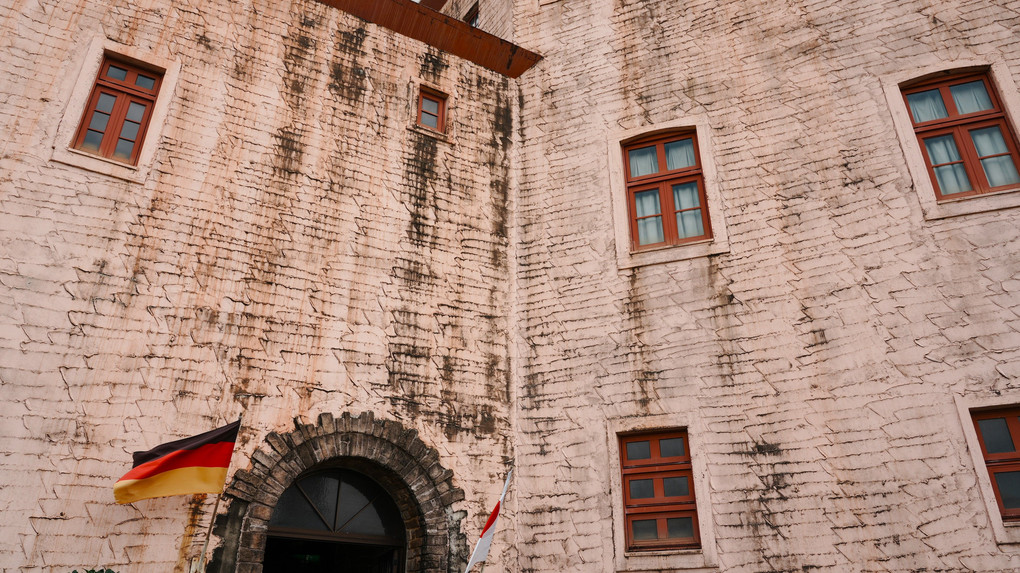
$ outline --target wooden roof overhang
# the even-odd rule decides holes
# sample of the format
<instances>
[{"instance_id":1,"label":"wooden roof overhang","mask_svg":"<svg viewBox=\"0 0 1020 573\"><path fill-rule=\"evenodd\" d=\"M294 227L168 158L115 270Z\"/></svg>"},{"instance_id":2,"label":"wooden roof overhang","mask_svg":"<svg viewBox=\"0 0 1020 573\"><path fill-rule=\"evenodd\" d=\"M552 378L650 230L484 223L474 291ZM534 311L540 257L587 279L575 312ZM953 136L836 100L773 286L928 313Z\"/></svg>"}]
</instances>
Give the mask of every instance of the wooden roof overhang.
<instances>
[{"instance_id":1,"label":"wooden roof overhang","mask_svg":"<svg viewBox=\"0 0 1020 573\"><path fill-rule=\"evenodd\" d=\"M408 0L316 0L324 4L351 14L362 19L424 43L511 78L517 78L540 60L540 55L471 26L464 22L441 13L429 7L433 5L442 6L446 0L424 0L421 4Z\"/></svg>"}]
</instances>

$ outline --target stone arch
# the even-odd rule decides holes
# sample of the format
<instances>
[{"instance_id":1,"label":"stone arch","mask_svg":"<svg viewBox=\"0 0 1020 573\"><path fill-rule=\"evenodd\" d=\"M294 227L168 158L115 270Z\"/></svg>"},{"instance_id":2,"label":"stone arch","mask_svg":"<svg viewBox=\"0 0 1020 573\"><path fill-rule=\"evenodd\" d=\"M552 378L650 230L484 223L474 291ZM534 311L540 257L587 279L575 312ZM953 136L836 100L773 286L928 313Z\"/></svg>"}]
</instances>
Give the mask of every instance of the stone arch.
<instances>
[{"instance_id":1,"label":"stone arch","mask_svg":"<svg viewBox=\"0 0 1020 573\"><path fill-rule=\"evenodd\" d=\"M404 428L398 421L376 420L370 411L356 416L346 413L337 418L328 413L320 414L315 424L306 424L295 418L295 429L287 433L272 432L266 436L263 446L253 453L248 470L237 470L224 494L228 513L217 516L214 534L222 540L206 571L210 573L261 573L269 519L281 494L299 476L307 471L341 459L376 480L390 493L400 509L407 532L407 573L448 572L453 560L460 561L466 554L466 541L459 531L463 513L452 511L453 504L464 499L464 492L452 484L453 472L441 466L438 452L421 441L416 430Z\"/></svg>"}]
</instances>

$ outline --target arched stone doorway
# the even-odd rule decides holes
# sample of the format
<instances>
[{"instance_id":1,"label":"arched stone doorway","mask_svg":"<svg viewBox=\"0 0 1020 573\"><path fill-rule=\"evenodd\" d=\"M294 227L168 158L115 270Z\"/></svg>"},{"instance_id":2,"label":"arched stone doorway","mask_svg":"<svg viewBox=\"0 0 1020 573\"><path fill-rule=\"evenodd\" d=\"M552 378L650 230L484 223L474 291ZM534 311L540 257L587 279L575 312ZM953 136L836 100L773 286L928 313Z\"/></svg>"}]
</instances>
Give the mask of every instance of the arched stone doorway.
<instances>
[{"instance_id":1,"label":"arched stone doorway","mask_svg":"<svg viewBox=\"0 0 1020 573\"><path fill-rule=\"evenodd\" d=\"M354 417L346 413L336 418L329 414L321 414L313 425L295 420L295 430L287 433L269 433L263 446L251 455L250 468L236 472L224 495L229 511L217 518L214 534L222 540L215 552L206 572L225 573L272 573L273 569L264 567L267 543L274 535L273 515L285 492L304 477L325 469L340 468L363 475L379 486L394 503L404 528L404 552L401 573L446 573L452 564L467 562L467 543L460 531L461 512L453 512L452 505L464 498L463 491L452 485L453 473L440 464L438 452L424 444L417 436L417 431L406 429L396 421L376 420L370 412Z\"/></svg>"}]
</instances>

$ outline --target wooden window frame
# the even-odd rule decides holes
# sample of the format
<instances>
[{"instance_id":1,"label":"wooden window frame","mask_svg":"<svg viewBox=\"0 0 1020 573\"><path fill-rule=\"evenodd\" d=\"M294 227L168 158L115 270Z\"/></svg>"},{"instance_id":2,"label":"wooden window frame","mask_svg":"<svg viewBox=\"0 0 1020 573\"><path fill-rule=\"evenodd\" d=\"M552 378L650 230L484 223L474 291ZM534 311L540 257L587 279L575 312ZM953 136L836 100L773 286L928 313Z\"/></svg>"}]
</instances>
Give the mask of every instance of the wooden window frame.
<instances>
[{"instance_id":1,"label":"wooden window frame","mask_svg":"<svg viewBox=\"0 0 1020 573\"><path fill-rule=\"evenodd\" d=\"M628 551L649 551L665 549L699 549L701 544L695 496L694 479L690 453L690 443L686 430L680 429L618 434L620 453L626 547ZM693 537L670 539L665 536L668 518L691 518ZM633 540L632 521L655 519L659 538L655 540ZM664 495L662 478L685 476L688 480L689 495L668 497ZM650 498L632 499L629 484L636 479L652 479L654 496ZM683 438L684 453L680 456L663 457L659 449L660 439ZM627 453L627 443L649 441L650 459L630 460Z\"/></svg>"},{"instance_id":2,"label":"wooden window frame","mask_svg":"<svg viewBox=\"0 0 1020 573\"><path fill-rule=\"evenodd\" d=\"M627 189L627 202L632 252L675 246L710 240L713 236L706 193L700 148L696 131L692 128L657 133L622 142L624 175ZM704 231L702 235L680 238L676 222L676 214L681 211L676 209L671 186L691 182L697 183L701 220ZM657 188L659 195L659 215L662 219L664 241L657 243L639 245L637 206L636 201L637 193ZM666 168L665 144L690 138L693 142L695 165L672 170ZM656 173L635 177L631 176L629 151L654 145L660 170Z\"/></svg>"},{"instance_id":3,"label":"wooden window frame","mask_svg":"<svg viewBox=\"0 0 1020 573\"><path fill-rule=\"evenodd\" d=\"M72 143L74 149L133 166L137 164L142 145L151 120L156 101L163 79L164 73L109 54L105 54ZM98 149L85 149L84 142L102 94L113 96L115 100L110 113ZM144 109L129 157L123 158L116 155L116 148L126 120L127 113L132 103L144 104ZM111 65L127 71L125 80L118 80L108 76ZM144 88L134 84L140 74L155 80L152 88Z\"/></svg>"},{"instance_id":4,"label":"wooden window frame","mask_svg":"<svg viewBox=\"0 0 1020 573\"><path fill-rule=\"evenodd\" d=\"M467 12L464 17L463 21L473 28L477 28L479 23L479 3L475 2Z\"/></svg>"},{"instance_id":5,"label":"wooden window frame","mask_svg":"<svg viewBox=\"0 0 1020 573\"><path fill-rule=\"evenodd\" d=\"M1020 172L1020 147L1015 133L1005 113L1000 96L988 72L975 72L971 71L911 83L901 88L902 99L915 134L937 201L947 201L1016 188L1020 187L1020 182L993 187L989 183L980 162L980 158L968 132L972 130L995 125L999 126L1008 150L1008 155L1012 158L1015 168ZM943 195L923 139L952 134L963 164L972 188L968 191ZM966 114L959 113L950 92L950 87L981 80L992 104L992 109ZM938 89L949 117L918 123L914 118L907 97L913 94Z\"/></svg>"},{"instance_id":6,"label":"wooden window frame","mask_svg":"<svg viewBox=\"0 0 1020 573\"><path fill-rule=\"evenodd\" d=\"M416 124L422 128L441 133L445 133L446 123L446 111L447 95L433 89L421 85L417 102ZM434 114L424 111L424 101L427 99L438 103L438 114ZM437 119L437 126L433 127L426 124L422 121L423 114L430 115L435 115Z\"/></svg>"},{"instance_id":7,"label":"wooden window frame","mask_svg":"<svg viewBox=\"0 0 1020 573\"><path fill-rule=\"evenodd\" d=\"M1020 508L1008 509L1004 507L995 474L1008 471L1020 471L1020 407L1014 407L975 411L971 415L977 437L999 511L1004 522L1020 522ZM978 421L995 418L1005 418L1010 437L1014 445L1014 452L1009 452L989 454Z\"/></svg>"}]
</instances>

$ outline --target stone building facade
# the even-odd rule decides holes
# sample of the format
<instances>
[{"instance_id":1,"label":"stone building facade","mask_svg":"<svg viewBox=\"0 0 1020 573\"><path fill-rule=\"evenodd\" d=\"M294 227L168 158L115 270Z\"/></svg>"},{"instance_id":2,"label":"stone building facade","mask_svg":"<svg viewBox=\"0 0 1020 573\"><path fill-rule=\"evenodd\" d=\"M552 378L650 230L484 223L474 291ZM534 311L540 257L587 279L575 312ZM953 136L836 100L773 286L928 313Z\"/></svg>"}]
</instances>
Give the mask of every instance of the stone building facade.
<instances>
[{"instance_id":1,"label":"stone building facade","mask_svg":"<svg viewBox=\"0 0 1020 573\"><path fill-rule=\"evenodd\" d=\"M981 166L1015 157L1020 115L1020 2L967 0L825 1L479 0L479 31L457 24L472 2L447 2L438 25L457 46L448 50L351 12L373 2L104 0L78 3L10 1L0 9L0 424L0 570L65 572L101 564L121 572L190 571L213 524L206 571L262 571L276 508L296 481L322 467L340 467L365 473L389 494L406 527L400 569L461 572L509 467L516 469L487 569L518 572L761 571L1020 571L1020 527L1010 517L1008 454L994 453L975 418L1020 404L1019 182L979 183ZM117 506L110 487L129 467L130 453L240 418L243 425L221 506L210 496L162 498ZM635 525L634 494L627 439L683 437L684 504L663 508L662 519L692 519L693 541L644 544ZM105 56L161 79L131 159L101 158L81 142ZM638 173L638 154L682 141L696 142L679 174L697 186L699 229L690 233L639 206L653 186L681 180ZM904 96L939 89L957 98L956 79L982 83L990 98L977 123L928 123ZM994 126L1002 130L1004 150L938 162L925 139ZM477 63L496 38L542 58L518 77ZM975 191L954 194L943 177L958 164L968 166ZM441 130L422 125L422 94L442 98ZM406 0L384 0L414 24L418 7Z\"/></svg>"}]
</instances>

